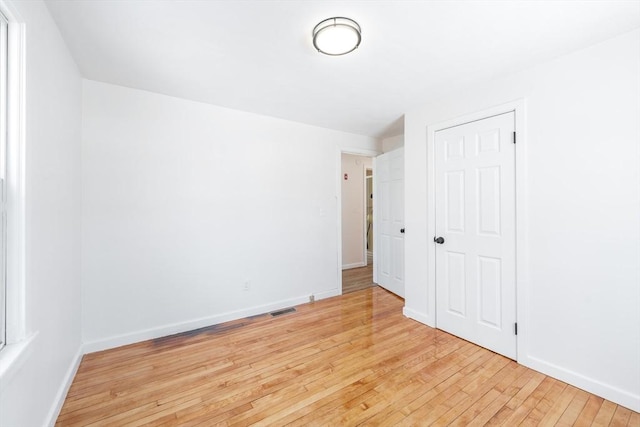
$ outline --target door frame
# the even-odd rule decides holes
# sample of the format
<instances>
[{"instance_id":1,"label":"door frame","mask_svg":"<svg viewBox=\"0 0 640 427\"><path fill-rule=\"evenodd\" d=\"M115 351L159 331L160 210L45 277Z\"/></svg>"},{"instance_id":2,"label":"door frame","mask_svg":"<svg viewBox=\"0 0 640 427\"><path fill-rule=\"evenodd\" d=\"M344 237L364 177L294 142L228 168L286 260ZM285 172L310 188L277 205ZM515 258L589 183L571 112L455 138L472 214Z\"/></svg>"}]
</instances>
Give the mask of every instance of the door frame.
<instances>
[{"instance_id":1,"label":"door frame","mask_svg":"<svg viewBox=\"0 0 640 427\"><path fill-rule=\"evenodd\" d=\"M371 181L371 186L372 190L371 194L373 196L374 187L373 183L374 179L373 164L375 160L375 157L372 157L371 176L367 176L366 171L370 169L366 167L364 169L364 216L365 214L364 223L364 237L365 241L364 248L364 254L365 266L368 266L368 252L367 248L368 244L368 235L367 218L369 193L367 190L367 180L370 179ZM372 208L371 229L372 234L374 230L373 210L375 205L375 201L372 196ZM371 250L372 254L372 261L373 259L373 250L375 246L373 240L375 237L375 232L372 236L372 246Z\"/></svg>"},{"instance_id":2,"label":"door frame","mask_svg":"<svg viewBox=\"0 0 640 427\"><path fill-rule=\"evenodd\" d=\"M336 187L337 219L337 275L338 291L337 295L342 295L342 217L342 154L349 154L364 157L370 157L372 160L372 173L375 177L376 158L381 152L374 150L366 149L348 148L338 147L336 157L337 161L336 176ZM376 275L375 268L377 264L376 256L375 233L374 236L373 261L373 281L376 282ZM364 227L365 231L364 240L365 245L364 249L365 261L366 263L366 220ZM365 211L366 216L366 194L364 195ZM366 193L366 181L365 188L363 193ZM374 189L374 200L375 198L375 187ZM366 177L366 167L364 173ZM374 216L374 224L375 222L375 214Z\"/></svg>"},{"instance_id":3,"label":"door frame","mask_svg":"<svg viewBox=\"0 0 640 427\"><path fill-rule=\"evenodd\" d=\"M526 150L527 146L526 123L526 99L519 99L514 101L427 126L427 193L428 197L427 216L427 240L429 249L427 254L428 276L428 311L433 314L433 323L437 328L436 307L436 253L432 241L436 234L435 181L435 140L436 132L442 130L506 113L514 112L515 118L515 129L517 136L515 155L515 172L516 258L516 321L518 325L518 333L516 337L516 344L517 362L528 354L527 348L528 326L528 282L527 223L527 202L528 198L527 189Z\"/></svg>"}]
</instances>

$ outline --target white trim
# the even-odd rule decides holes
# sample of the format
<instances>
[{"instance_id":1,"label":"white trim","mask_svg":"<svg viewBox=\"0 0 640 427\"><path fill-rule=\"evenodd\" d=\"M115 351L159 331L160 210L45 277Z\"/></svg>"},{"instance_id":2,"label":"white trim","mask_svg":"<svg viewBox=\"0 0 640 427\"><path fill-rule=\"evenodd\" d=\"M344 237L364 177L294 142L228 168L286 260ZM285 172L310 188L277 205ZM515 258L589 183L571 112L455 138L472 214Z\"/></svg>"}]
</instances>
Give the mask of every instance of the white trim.
<instances>
[{"instance_id":1,"label":"white trim","mask_svg":"<svg viewBox=\"0 0 640 427\"><path fill-rule=\"evenodd\" d=\"M373 239L372 242L371 249L368 248L368 235L369 229L367 224L368 210L368 206L369 194L367 190L367 186L368 180L371 180L371 187L373 191L374 175L373 168L374 158L371 158L372 162L371 168L364 167L365 178L364 181L364 212L365 216L364 223L364 238L365 242L364 247L364 258L365 266L368 265L368 257L371 256L372 258L372 264L373 262ZM372 212L371 232L374 232L373 228L374 224L373 217L373 209ZM367 170L371 170L371 176L366 176ZM373 206L373 198L372 200L372 208Z\"/></svg>"},{"instance_id":2,"label":"white trim","mask_svg":"<svg viewBox=\"0 0 640 427\"><path fill-rule=\"evenodd\" d=\"M372 280L374 284L378 284L377 271L378 266L377 253L377 245L376 238L377 240L378 231L376 227L377 210L377 202L378 198L377 191L377 184L375 178L377 175L376 167L377 169L377 157L372 157L372 182L373 194L372 229L373 233L372 244L373 247L372 252L372 271L373 273Z\"/></svg>"},{"instance_id":3,"label":"white trim","mask_svg":"<svg viewBox=\"0 0 640 427\"><path fill-rule=\"evenodd\" d=\"M427 323L436 327L436 293L435 289L436 283L435 250L432 243L433 239L436 235L435 216L436 211L435 200L436 187L435 184L435 134L437 125L433 129L427 125L427 146L426 148L427 156L426 162L427 188L427 277L428 306L427 307Z\"/></svg>"},{"instance_id":4,"label":"white trim","mask_svg":"<svg viewBox=\"0 0 640 427\"><path fill-rule=\"evenodd\" d=\"M366 262L359 262L357 263L346 264L342 266L342 270L346 270L356 268L366 267Z\"/></svg>"},{"instance_id":5,"label":"white trim","mask_svg":"<svg viewBox=\"0 0 640 427\"><path fill-rule=\"evenodd\" d=\"M435 136L436 132L441 130L505 113L514 112L517 137L515 161L516 199L516 316L518 324L518 335L516 336L517 360L527 354L528 327L529 323L526 308L528 304L528 258L526 242L527 219L526 210L527 203L526 170L526 142L527 138L525 126L526 103L524 99L519 99L514 101L486 109L470 114L427 126L427 195L428 199L427 216L428 220L427 229L427 238L429 243L436 234L435 223ZM424 323L430 325L437 325L436 308L435 252L431 244L427 253L428 273L428 313L424 318Z\"/></svg>"},{"instance_id":6,"label":"white trim","mask_svg":"<svg viewBox=\"0 0 640 427\"><path fill-rule=\"evenodd\" d=\"M319 301L320 300L337 296L339 296L342 294L341 289L336 288L331 290L325 291L314 295L315 301Z\"/></svg>"},{"instance_id":7,"label":"white trim","mask_svg":"<svg viewBox=\"0 0 640 427\"><path fill-rule=\"evenodd\" d=\"M621 405L639 413L640 411L640 395L635 395L629 392L591 378L587 377L576 372L542 360L535 357L523 355L518 362L525 366L562 381Z\"/></svg>"},{"instance_id":8,"label":"white trim","mask_svg":"<svg viewBox=\"0 0 640 427\"><path fill-rule=\"evenodd\" d=\"M20 369L28 358L33 348L33 344L38 333L36 333L14 344L9 344L2 348L0 355L0 395L2 395L5 387L7 387L15 375Z\"/></svg>"},{"instance_id":9,"label":"white trim","mask_svg":"<svg viewBox=\"0 0 640 427\"><path fill-rule=\"evenodd\" d=\"M348 154L366 157L370 157L372 158L376 157L382 153L378 151L369 149L344 148L342 146L339 150L341 155L342 154Z\"/></svg>"},{"instance_id":10,"label":"white trim","mask_svg":"<svg viewBox=\"0 0 640 427\"><path fill-rule=\"evenodd\" d=\"M528 211L527 158L526 101L522 99L513 103L515 114L516 148L515 173L516 183L515 187L516 197L516 312L518 325L517 348L517 354L523 356L528 355L528 344L530 325L528 310L529 302L529 274L528 231Z\"/></svg>"},{"instance_id":11,"label":"white trim","mask_svg":"<svg viewBox=\"0 0 640 427\"><path fill-rule=\"evenodd\" d=\"M1 208L0 241L0 250L2 255L0 261L0 349L5 345L6 339L6 311L7 307L6 300L6 276L5 272L6 256L6 227L5 196L6 192L5 187L6 167L6 139L7 133L2 131L6 129L7 109L6 97L8 79L5 71L7 67L8 51L8 21L0 10L0 41L2 44L0 47L0 76L0 181L0 204Z\"/></svg>"},{"instance_id":12,"label":"white trim","mask_svg":"<svg viewBox=\"0 0 640 427\"><path fill-rule=\"evenodd\" d=\"M336 225L337 235L337 265L337 277L338 291L342 292L342 257L342 149L338 147L337 153L336 184L337 227Z\"/></svg>"},{"instance_id":13,"label":"white trim","mask_svg":"<svg viewBox=\"0 0 640 427\"><path fill-rule=\"evenodd\" d=\"M7 173L7 252L6 269L7 291L7 345L15 344L25 339L26 335L25 258L25 217L26 213L25 200L25 82L24 74L25 66L25 27L18 17L5 2L0 2L0 10L9 19L8 80L8 102Z\"/></svg>"},{"instance_id":14,"label":"white trim","mask_svg":"<svg viewBox=\"0 0 640 427\"><path fill-rule=\"evenodd\" d=\"M410 318L426 325L435 329L435 325L431 321L430 317L426 314L421 313L405 306L403 308L403 316Z\"/></svg>"},{"instance_id":15,"label":"white trim","mask_svg":"<svg viewBox=\"0 0 640 427\"><path fill-rule=\"evenodd\" d=\"M274 302L245 309L237 310L206 317L175 323L153 328L147 329L87 342L85 342L83 348L85 354L118 347L143 341L164 337L175 334L189 331L255 315L264 314L273 311L309 302L309 295L306 295ZM318 300L341 294L341 289L335 289L315 295L315 299Z\"/></svg>"},{"instance_id":16,"label":"white trim","mask_svg":"<svg viewBox=\"0 0 640 427\"><path fill-rule=\"evenodd\" d=\"M362 187L361 191L363 198L363 245L363 263L365 267L367 264L367 193L366 189L367 183L367 178L366 174L367 168L363 161L362 166Z\"/></svg>"},{"instance_id":17,"label":"white trim","mask_svg":"<svg viewBox=\"0 0 640 427\"><path fill-rule=\"evenodd\" d=\"M84 353L81 345L72 360L62 381L46 419L47 420L46 425L53 427L55 425L69 390L82 360Z\"/></svg>"}]
</instances>

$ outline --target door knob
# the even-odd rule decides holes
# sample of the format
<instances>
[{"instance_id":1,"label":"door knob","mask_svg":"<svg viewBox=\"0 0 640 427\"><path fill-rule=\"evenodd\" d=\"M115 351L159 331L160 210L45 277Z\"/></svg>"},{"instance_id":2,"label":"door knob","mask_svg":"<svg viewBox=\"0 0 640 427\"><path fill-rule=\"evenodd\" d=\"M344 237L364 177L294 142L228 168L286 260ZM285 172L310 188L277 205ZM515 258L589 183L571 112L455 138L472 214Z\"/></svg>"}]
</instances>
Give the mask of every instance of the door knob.
<instances>
[{"instance_id":1,"label":"door knob","mask_svg":"<svg viewBox=\"0 0 640 427\"><path fill-rule=\"evenodd\" d=\"M445 241L446 240L442 237L434 237L434 242L438 244L443 244Z\"/></svg>"},{"instance_id":2,"label":"door knob","mask_svg":"<svg viewBox=\"0 0 640 427\"><path fill-rule=\"evenodd\" d=\"M404 234L405 232L405 228L401 228L400 231L400 233Z\"/></svg>"}]
</instances>

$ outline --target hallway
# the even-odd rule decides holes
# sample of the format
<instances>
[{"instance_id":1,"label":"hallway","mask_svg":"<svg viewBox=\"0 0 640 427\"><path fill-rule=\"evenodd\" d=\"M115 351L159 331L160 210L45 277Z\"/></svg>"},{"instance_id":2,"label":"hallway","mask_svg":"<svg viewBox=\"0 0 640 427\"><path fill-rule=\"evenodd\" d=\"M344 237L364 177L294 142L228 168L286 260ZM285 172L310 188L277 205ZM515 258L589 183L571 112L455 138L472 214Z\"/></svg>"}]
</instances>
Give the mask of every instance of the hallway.
<instances>
[{"instance_id":1,"label":"hallway","mask_svg":"<svg viewBox=\"0 0 640 427\"><path fill-rule=\"evenodd\" d=\"M372 255L367 255L367 266L363 267L344 270L342 272L342 288L343 294L354 292L374 286L373 279L373 262Z\"/></svg>"}]
</instances>

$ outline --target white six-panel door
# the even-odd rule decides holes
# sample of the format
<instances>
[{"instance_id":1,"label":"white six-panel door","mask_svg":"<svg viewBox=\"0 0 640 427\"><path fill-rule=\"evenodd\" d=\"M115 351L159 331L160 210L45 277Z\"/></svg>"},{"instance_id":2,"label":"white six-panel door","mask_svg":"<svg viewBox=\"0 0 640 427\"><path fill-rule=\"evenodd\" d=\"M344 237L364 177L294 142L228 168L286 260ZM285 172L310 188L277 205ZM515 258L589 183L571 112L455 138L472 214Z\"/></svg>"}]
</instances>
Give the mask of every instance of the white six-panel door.
<instances>
[{"instance_id":1,"label":"white six-panel door","mask_svg":"<svg viewBox=\"0 0 640 427\"><path fill-rule=\"evenodd\" d=\"M435 132L436 233L445 241L440 244L434 242L436 253L436 327L511 358L516 359L516 338L514 328L516 320L515 221L515 176L514 113L511 112Z\"/></svg>"},{"instance_id":2,"label":"white six-panel door","mask_svg":"<svg viewBox=\"0 0 640 427\"><path fill-rule=\"evenodd\" d=\"M374 233L376 255L377 283L386 289L404 298L404 150L401 148L376 157L376 168L374 176L377 200L374 200L374 223L377 223L377 233Z\"/></svg>"}]
</instances>

